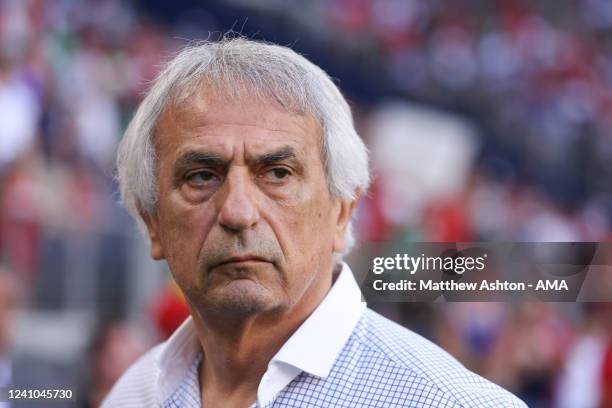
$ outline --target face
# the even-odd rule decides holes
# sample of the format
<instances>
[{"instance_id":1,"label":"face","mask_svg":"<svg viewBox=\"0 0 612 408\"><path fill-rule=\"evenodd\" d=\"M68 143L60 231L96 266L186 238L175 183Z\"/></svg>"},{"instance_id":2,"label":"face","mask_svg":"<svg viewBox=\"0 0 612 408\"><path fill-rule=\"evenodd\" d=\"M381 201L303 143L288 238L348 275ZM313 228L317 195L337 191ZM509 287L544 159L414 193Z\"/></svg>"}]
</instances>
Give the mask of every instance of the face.
<instances>
[{"instance_id":1,"label":"face","mask_svg":"<svg viewBox=\"0 0 612 408\"><path fill-rule=\"evenodd\" d=\"M313 118L291 114L274 105L251 100L231 101L222 97L197 94L178 106L169 107L161 116L156 133L158 199L155 213L144 216L152 243L152 257L166 260L177 282L193 307L200 311L246 315L287 310L301 302L309 302L321 292L325 293L331 282L332 254L343 250L344 234L354 203L332 198L328 190L320 150L321 128Z\"/></svg>"}]
</instances>

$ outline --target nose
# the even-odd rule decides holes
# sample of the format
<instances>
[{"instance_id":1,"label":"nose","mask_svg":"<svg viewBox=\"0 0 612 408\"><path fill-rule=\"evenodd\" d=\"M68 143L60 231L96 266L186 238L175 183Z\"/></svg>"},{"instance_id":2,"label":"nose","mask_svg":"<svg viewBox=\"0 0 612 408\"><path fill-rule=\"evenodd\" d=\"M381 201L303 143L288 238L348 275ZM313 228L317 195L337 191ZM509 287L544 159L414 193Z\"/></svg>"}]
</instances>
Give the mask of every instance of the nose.
<instances>
[{"instance_id":1,"label":"nose","mask_svg":"<svg viewBox=\"0 0 612 408\"><path fill-rule=\"evenodd\" d=\"M253 227L257 222L259 218L259 212L255 200L255 192L253 188L251 178L247 170L242 168L232 168L228 173L224 184L225 193L222 197L221 206L219 211L218 220L219 224L228 232L239 232Z\"/></svg>"}]
</instances>

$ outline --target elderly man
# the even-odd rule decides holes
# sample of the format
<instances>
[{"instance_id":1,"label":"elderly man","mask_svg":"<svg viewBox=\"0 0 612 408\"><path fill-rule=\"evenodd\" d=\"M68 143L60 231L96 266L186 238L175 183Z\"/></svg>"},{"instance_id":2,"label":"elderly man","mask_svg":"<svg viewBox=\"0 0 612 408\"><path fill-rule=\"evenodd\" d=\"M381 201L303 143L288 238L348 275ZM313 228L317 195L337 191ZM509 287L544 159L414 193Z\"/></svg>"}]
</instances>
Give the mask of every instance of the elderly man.
<instances>
[{"instance_id":1,"label":"elderly man","mask_svg":"<svg viewBox=\"0 0 612 408\"><path fill-rule=\"evenodd\" d=\"M366 190L369 180L366 149L355 131L349 106L328 76L319 68L288 48L241 39L229 39L190 46L178 54L159 75L129 126L119 149L118 172L123 202L148 233L153 259L165 260L188 301L191 317L164 343L151 350L124 374L105 401L103 407L396 407L524 407L523 403L497 386L472 373L435 345L366 308L349 267L340 260L353 243L350 222L357 198Z\"/></svg>"}]
</instances>

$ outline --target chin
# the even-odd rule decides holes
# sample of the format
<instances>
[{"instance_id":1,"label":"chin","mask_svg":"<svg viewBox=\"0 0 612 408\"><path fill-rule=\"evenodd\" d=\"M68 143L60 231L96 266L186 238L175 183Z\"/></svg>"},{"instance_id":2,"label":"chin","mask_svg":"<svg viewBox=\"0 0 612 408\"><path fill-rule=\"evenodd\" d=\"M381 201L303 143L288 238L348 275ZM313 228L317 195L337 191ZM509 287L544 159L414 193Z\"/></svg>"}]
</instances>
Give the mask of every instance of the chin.
<instances>
[{"instance_id":1,"label":"chin","mask_svg":"<svg viewBox=\"0 0 612 408\"><path fill-rule=\"evenodd\" d=\"M200 298L202 310L218 314L241 316L247 316L269 312L282 308L282 302L271 291L248 279L238 279L231 282L221 288L216 288Z\"/></svg>"}]
</instances>

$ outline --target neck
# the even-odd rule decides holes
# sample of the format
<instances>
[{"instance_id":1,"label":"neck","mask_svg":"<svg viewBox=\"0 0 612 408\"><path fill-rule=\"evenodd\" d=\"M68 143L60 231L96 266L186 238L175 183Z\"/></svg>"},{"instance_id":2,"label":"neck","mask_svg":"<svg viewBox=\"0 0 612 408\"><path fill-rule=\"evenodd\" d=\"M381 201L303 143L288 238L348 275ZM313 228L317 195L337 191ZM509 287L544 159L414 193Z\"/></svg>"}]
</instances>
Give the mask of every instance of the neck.
<instances>
[{"instance_id":1,"label":"neck","mask_svg":"<svg viewBox=\"0 0 612 408\"><path fill-rule=\"evenodd\" d=\"M257 389L270 361L283 345L322 301L331 286L331 273L327 279L319 278L314 286L307 290L299 301L286 310L247 316L223 316L192 309L192 314L204 356L200 368L200 385L203 396L241 394L248 395L254 400L257 393Z\"/></svg>"}]
</instances>

